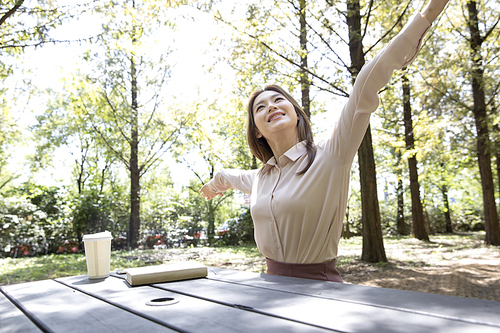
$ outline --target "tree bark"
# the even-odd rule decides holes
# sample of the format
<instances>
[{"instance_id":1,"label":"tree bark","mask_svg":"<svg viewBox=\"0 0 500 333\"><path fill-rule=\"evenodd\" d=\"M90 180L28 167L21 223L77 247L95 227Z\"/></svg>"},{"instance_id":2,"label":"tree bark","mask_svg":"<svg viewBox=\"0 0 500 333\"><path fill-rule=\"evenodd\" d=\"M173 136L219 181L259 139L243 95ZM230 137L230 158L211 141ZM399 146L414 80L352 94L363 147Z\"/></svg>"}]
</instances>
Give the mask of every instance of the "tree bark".
<instances>
[{"instance_id":1,"label":"tree bark","mask_svg":"<svg viewBox=\"0 0 500 333\"><path fill-rule=\"evenodd\" d=\"M358 159L360 171L361 194L362 208L362 229L363 243L361 260L368 262L387 262L383 241L378 197L377 196L377 186L375 166L372 143L371 131L369 126L362 143L358 151Z\"/></svg>"},{"instance_id":2,"label":"tree bark","mask_svg":"<svg viewBox=\"0 0 500 333\"><path fill-rule=\"evenodd\" d=\"M131 209L129 229L129 247L133 248L137 248L139 239L140 221L140 174L138 156L139 151L138 128L138 111L137 88L137 81L135 63L133 57L131 59L131 88L132 92L131 123L130 159L130 178L131 184L130 191L130 201Z\"/></svg>"},{"instance_id":3,"label":"tree bark","mask_svg":"<svg viewBox=\"0 0 500 333\"><path fill-rule=\"evenodd\" d=\"M414 237L420 240L430 241L425 227L425 223L422 203L420 197L416 154L412 154L408 161L410 180L410 187L412 206L412 230L414 233ZM403 77L403 104L404 114L405 134L406 150L414 150L414 140L412 120L411 100L410 84L408 79L405 74Z\"/></svg>"},{"instance_id":4,"label":"tree bark","mask_svg":"<svg viewBox=\"0 0 500 333\"><path fill-rule=\"evenodd\" d=\"M307 39L307 33L306 10L306 0L299 0L299 10L300 32L300 60L301 58L300 67L300 79L302 98L302 107L304 111L310 120L310 85L308 73L308 62Z\"/></svg>"},{"instance_id":5,"label":"tree bark","mask_svg":"<svg viewBox=\"0 0 500 333\"><path fill-rule=\"evenodd\" d=\"M397 166L401 165L402 160L401 151L397 150L395 153L396 163L396 176L398 180L398 184L396 189L397 199L397 204L396 223L397 233L400 235L408 235L409 231L406 225L405 217L404 212L404 195L403 174L403 170Z\"/></svg>"},{"instance_id":6,"label":"tree bark","mask_svg":"<svg viewBox=\"0 0 500 333\"><path fill-rule=\"evenodd\" d=\"M344 223L343 227L342 234L341 236L346 239L350 238L351 236L349 221L349 206L348 204L346 211Z\"/></svg>"},{"instance_id":7,"label":"tree bark","mask_svg":"<svg viewBox=\"0 0 500 333\"><path fill-rule=\"evenodd\" d=\"M209 246L213 245L215 241L215 207L214 200L209 200L205 202L208 206L208 219L207 234L208 242ZM214 179L213 178L215 174L215 168L213 164L211 165L210 174L210 179Z\"/></svg>"},{"instance_id":8,"label":"tree bark","mask_svg":"<svg viewBox=\"0 0 500 333\"><path fill-rule=\"evenodd\" d=\"M448 188L445 184L441 186L441 190L443 197L443 205L445 210L444 214L445 216L446 228L446 232L449 233L453 233L453 231L451 219L451 215L449 202L448 193Z\"/></svg>"},{"instance_id":9,"label":"tree bark","mask_svg":"<svg viewBox=\"0 0 500 333\"><path fill-rule=\"evenodd\" d=\"M497 152L496 155L496 165L497 179L497 183L498 189L497 187L498 192L498 196L500 199L500 152Z\"/></svg>"},{"instance_id":10,"label":"tree bark","mask_svg":"<svg viewBox=\"0 0 500 333\"><path fill-rule=\"evenodd\" d=\"M477 6L476 1L467 1L468 15L468 20L467 22L471 36L470 41L472 66L471 72L473 99L473 112L475 120L477 136L477 154L482 187L485 227L485 243L491 245L500 245L500 228L495 199L493 178L491 164L490 142L485 97L485 93L483 87L484 80L483 79L484 69L482 61L481 50L482 44L484 40L479 31Z\"/></svg>"},{"instance_id":11,"label":"tree bark","mask_svg":"<svg viewBox=\"0 0 500 333\"><path fill-rule=\"evenodd\" d=\"M360 174L362 212L362 228L363 242L361 259L368 262L387 262L383 241L377 189L376 172L372 142L371 128L369 125L358 151L358 158ZM360 5L359 0L347 0L347 22L349 33L349 47L351 62L351 74L354 82L357 75L365 63L362 40Z\"/></svg>"},{"instance_id":12,"label":"tree bark","mask_svg":"<svg viewBox=\"0 0 500 333\"><path fill-rule=\"evenodd\" d=\"M404 191L403 182L402 178L398 178L397 195L397 212L396 221L397 231L399 235L407 235L408 233L408 229L406 225L404 213Z\"/></svg>"}]
</instances>

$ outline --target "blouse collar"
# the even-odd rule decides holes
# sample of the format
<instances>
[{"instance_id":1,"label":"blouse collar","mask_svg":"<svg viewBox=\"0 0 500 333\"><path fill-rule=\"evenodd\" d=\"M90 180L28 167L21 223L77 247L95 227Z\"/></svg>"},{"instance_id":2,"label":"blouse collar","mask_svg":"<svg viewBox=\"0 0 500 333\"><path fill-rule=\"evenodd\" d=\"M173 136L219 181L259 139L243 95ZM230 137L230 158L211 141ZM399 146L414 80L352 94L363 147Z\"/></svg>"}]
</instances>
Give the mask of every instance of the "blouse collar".
<instances>
[{"instance_id":1,"label":"blouse collar","mask_svg":"<svg viewBox=\"0 0 500 333\"><path fill-rule=\"evenodd\" d=\"M307 152L306 146L306 142L305 140L298 143L292 147L279 158L281 166L285 166L288 162L292 161L295 162L303 155ZM264 174L272 168L275 167L279 167L277 162L276 157L272 156L267 162L262 169L262 173Z\"/></svg>"}]
</instances>

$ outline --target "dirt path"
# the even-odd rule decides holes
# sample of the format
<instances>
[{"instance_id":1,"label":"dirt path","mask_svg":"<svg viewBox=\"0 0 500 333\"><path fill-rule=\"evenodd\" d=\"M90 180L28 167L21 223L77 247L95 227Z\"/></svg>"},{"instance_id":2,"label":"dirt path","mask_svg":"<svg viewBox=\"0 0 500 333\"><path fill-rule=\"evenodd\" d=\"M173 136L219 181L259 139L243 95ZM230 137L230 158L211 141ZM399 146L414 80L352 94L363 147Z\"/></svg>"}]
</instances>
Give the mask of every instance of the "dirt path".
<instances>
[{"instance_id":1,"label":"dirt path","mask_svg":"<svg viewBox=\"0 0 500 333\"><path fill-rule=\"evenodd\" d=\"M394 243L386 244L385 248L389 263L372 265L356 260L349 261L339 268L344 279L348 283L387 288L483 299L487 300L500 301L500 249L496 247L486 247L481 239L458 239L453 240L431 237L431 243L426 243L413 239L400 240L400 244ZM343 256L360 258L361 250L344 251Z\"/></svg>"}]
</instances>

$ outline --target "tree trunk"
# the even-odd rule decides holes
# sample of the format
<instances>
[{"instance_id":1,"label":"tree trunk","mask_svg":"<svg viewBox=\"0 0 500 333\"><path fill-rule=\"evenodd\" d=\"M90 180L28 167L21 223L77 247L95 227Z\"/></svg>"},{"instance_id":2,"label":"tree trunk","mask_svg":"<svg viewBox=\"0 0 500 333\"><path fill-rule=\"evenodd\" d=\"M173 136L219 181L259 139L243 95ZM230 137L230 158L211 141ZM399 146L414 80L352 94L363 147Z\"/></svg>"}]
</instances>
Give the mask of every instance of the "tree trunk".
<instances>
[{"instance_id":1,"label":"tree trunk","mask_svg":"<svg viewBox=\"0 0 500 333\"><path fill-rule=\"evenodd\" d=\"M258 168L257 157L256 159L255 155L252 154L252 162L251 169L253 169L254 170Z\"/></svg>"},{"instance_id":2,"label":"tree trunk","mask_svg":"<svg viewBox=\"0 0 500 333\"><path fill-rule=\"evenodd\" d=\"M490 142L484 90L483 89L483 76L484 70L482 62L481 47L484 40L480 34L478 22L478 14L476 2L468 0L467 5L469 15L467 24L468 24L471 36L470 40L472 67L471 73L472 77L473 104L473 112L475 120L477 135L477 154L482 187L485 224L485 243L492 245L500 245L500 228L497 210L495 201L493 177L492 173L491 162Z\"/></svg>"},{"instance_id":3,"label":"tree trunk","mask_svg":"<svg viewBox=\"0 0 500 333\"><path fill-rule=\"evenodd\" d=\"M139 239L140 221L140 173L138 159L139 148L138 145L138 111L137 88L137 83L135 63L133 57L131 59L131 88L132 92L131 123L130 161L130 178L131 184L130 191L130 200L131 210L129 228L128 244L130 248L137 248Z\"/></svg>"},{"instance_id":4,"label":"tree trunk","mask_svg":"<svg viewBox=\"0 0 500 333\"><path fill-rule=\"evenodd\" d=\"M369 126L362 143L358 151L358 161L360 170L362 211L362 229L363 243L361 260L369 262L387 262L383 241L379 205L377 194L377 187L375 165L373 152L371 131Z\"/></svg>"},{"instance_id":5,"label":"tree trunk","mask_svg":"<svg viewBox=\"0 0 500 333\"><path fill-rule=\"evenodd\" d=\"M448 192L448 188L445 184L441 186L441 190L443 197L443 204L445 212L444 212L446 224L446 232L449 233L453 233L453 231L451 219L451 215L449 203Z\"/></svg>"},{"instance_id":6,"label":"tree trunk","mask_svg":"<svg viewBox=\"0 0 500 333\"><path fill-rule=\"evenodd\" d=\"M346 211L344 223L344 227L341 236L346 239L350 238L351 236L350 228L349 223L349 206L348 204Z\"/></svg>"},{"instance_id":7,"label":"tree trunk","mask_svg":"<svg viewBox=\"0 0 500 333\"><path fill-rule=\"evenodd\" d=\"M376 171L372 143L371 128L369 125L358 152L358 157L360 174L362 212L362 228L363 242L361 259L368 262L387 262L383 241L379 205L377 193ZM351 62L351 74L354 82L357 75L365 63L362 40L360 5L359 0L347 0L347 22L349 33L349 46Z\"/></svg>"},{"instance_id":8,"label":"tree trunk","mask_svg":"<svg viewBox=\"0 0 500 333\"><path fill-rule=\"evenodd\" d=\"M497 137L497 139L493 143L495 147L494 152L495 158L496 164L495 162L496 171L497 183L497 187L496 191L498 191L496 197L496 198L500 198L500 142ZM493 132L496 133L500 133L500 126L497 125L499 124L494 124L493 127ZM493 106L493 114L496 114L497 109L496 106Z\"/></svg>"},{"instance_id":9,"label":"tree trunk","mask_svg":"<svg viewBox=\"0 0 500 333\"><path fill-rule=\"evenodd\" d=\"M417 163L416 154L412 154L408 161L410 180L410 186L412 206L412 224L413 222L412 230L414 233L414 237L420 240L430 241L425 227L425 223L422 203L421 203L419 187ZM408 79L405 74L403 77L403 104L404 114L405 134L406 150L414 150L414 139L412 122L412 118L410 84Z\"/></svg>"},{"instance_id":10,"label":"tree trunk","mask_svg":"<svg viewBox=\"0 0 500 333\"><path fill-rule=\"evenodd\" d=\"M208 209L208 218L207 235L209 247L213 245L215 241L215 207L214 200L208 200L206 202ZM210 174L210 179L214 179L213 178L215 174L215 169L213 165L211 165Z\"/></svg>"},{"instance_id":11,"label":"tree trunk","mask_svg":"<svg viewBox=\"0 0 500 333\"><path fill-rule=\"evenodd\" d=\"M397 149L396 156L396 165L397 169L396 174L398 180L398 184L396 189L397 197L397 208L396 223L397 233L400 235L407 235L409 230L408 229L405 222L404 209L404 195L403 174L402 169L398 167L401 163L402 160L401 151Z\"/></svg>"},{"instance_id":12,"label":"tree trunk","mask_svg":"<svg viewBox=\"0 0 500 333\"><path fill-rule=\"evenodd\" d=\"M300 79L302 98L302 107L304 111L310 120L310 84L307 69L308 71L308 62L307 39L306 9L306 0L299 0L299 9L300 31L300 56L301 60L300 67Z\"/></svg>"},{"instance_id":13,"label":"tree trunk","mask_svg":"<svg viewBox=\"0 0 500 333\"><path fill-rule=\"evenodd\" d=\"M397 195L397 212L396 221L397 231L399 235L408 235L408 229L405 222L404 209L404 193L403 180L400 178L398 178Z\"/></svg>"},{"instance_id":14,"label":"tree trunk","mask_svg":"<svg viewBox=\"0 0 500 333\"><path fill-rule=\"evenodd\" d=\"M500 152L497 152L496 155L496 166L498 189L498 196L500 199Z\"/></svg>"}]
</instances>

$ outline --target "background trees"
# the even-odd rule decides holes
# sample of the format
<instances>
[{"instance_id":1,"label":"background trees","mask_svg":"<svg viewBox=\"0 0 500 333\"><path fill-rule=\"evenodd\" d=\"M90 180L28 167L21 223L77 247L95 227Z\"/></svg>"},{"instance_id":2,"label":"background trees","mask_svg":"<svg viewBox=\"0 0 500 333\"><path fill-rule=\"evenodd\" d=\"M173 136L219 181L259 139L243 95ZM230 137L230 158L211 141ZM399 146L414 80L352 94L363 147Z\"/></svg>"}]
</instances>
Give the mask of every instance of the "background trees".
<instances>
[{"instance_id":1,"label":"background trees","mask_svg":"<svg viewBox=\"0 0 500 333\"><path fill-rule=\"evenodd\" d=\"M44 244L32 252L58 251L60 243L76 241L82 233L111 229L116 239L127 239L131 246L151 246L151 237L161 236L165 246L180 245L197 234L211 244L217 243L217 230L226 220L239 221L245 209L243 194L230 192L218 201L204 202L196 192L220 167L259 168L245 144L245 108L249 92L267 83L280 83L296 96L310 115L317 141L329 133L349 93L350 86L360 68L400 30L412 12L421 8L423 1L343 1L269 0L240 2L233 8L226 3L142 0L92 2L22 1L0 4L0 176L2 248L11 250L20 244ZM380 94L381 103L355 164L345 234L364 234L363 260L385 261L382 233L408 234L412 223L415 237L425 240L428 233L486 229L485 242L498 245L497 207L500 152L498 125L498 7L495 2L454 1L428 35L418 58L408 71L395 73L393 81ZM73 70L47 89L30 83L37 78L27 71L34 58L26 59L25 55L59 46L80 50ZM61 25L68 30L78 19L93 26L92 33L66 38L56 33ZM57 167L61 176L66 169L69 178L55 184L43 184L47 170ZM54 199L57 214L36 200L35 192ZM177 48L190 46L189 56L176 56ZM18 155L24 148L31 149L26 160ZM416 171L419 183L410 195ZM19 121L29 113L33 121ZM406 161L412 160L411 177ZM420 203L419 214L411 211ZM68 156L63 166L60 155ZM199 68L195 75L187 69ZM403 73L411 84L404 84Z\"/></svg>"}]
</instances>

